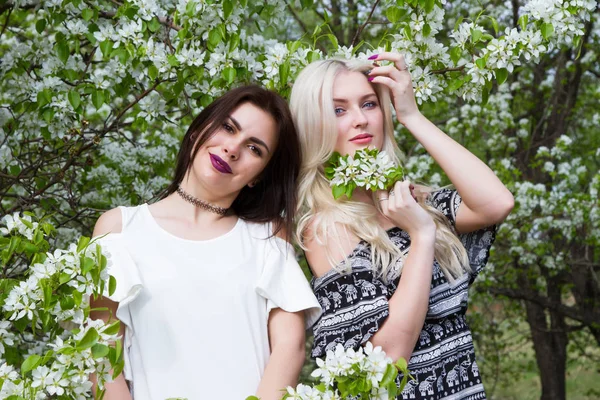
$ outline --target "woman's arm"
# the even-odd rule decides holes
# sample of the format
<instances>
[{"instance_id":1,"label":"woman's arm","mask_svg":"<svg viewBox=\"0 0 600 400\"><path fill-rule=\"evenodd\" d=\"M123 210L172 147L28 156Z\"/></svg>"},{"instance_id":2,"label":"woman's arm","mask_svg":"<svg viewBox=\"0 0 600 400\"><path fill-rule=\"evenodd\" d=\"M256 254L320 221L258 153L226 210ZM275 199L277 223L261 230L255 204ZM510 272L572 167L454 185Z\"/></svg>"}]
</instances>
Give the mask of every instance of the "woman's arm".
<instances>
[{"instance_id":1,"label":"woman's arm","mask_svg":"<svg viewBox=\"0 0 600 400\"><path fill-rule=\"evenodd\" d=\"M390 222L406 231L410 235L411 245L407 258L405 259L399 284L394 294L388 301L389 315L370 340L375 346L381 346L388 356L395 360L401 357L409 359L423 326L428 307L433 264L436 227L430 215L413 199L408 182L396 182L393 194L383 191L378 193L382 213ZM326 255L328 247L312 235L308 235L305 244L307 248L306 255L308 263L316 276L322 276L332 268ZM341 261L349 254L360 239L348 233L340 226L337 231L346 232L346 236L331 236L326 239L332 251L334 258Z\"/></svg>"},{"instance_id":2,"label":"woman's arm","mask_svg":"<svg viewBox=\"0 0 600 400\"><path fill-rule=\"evenodd\" d=\"M115 320L115 317L118 306L118 304L104 297L91 301L91 309L104 309L90 312L90 317L93 319L101 319L107 322L112 318L111 322ZM126 382L122 373L114 380L114 381L105 385L106 391L104 397L105 400L130 400L132 399ZM96 378L95 374L92 374L91 379L93 383L93 387L92 390L95 398L97 393ZM119 333L121 337L124 337L125 331L125 325L121 323Z\"/></svg>"},{"instance_id":3,"label":"woman's arm","mask_svg":"<svg viewBox=\"0 0 600 400\"><path fill-rule=\"evenodd\" d=\"M270 311L268 327L271 352L270 357L257 391L257 396L262 400L279 400L284 395L286 386L295 386L305 359L305 345L304 312L297 312L291 313L278 308Z\"/></svg>"},{"instance_id":4,"label":"woman's arm","mask_svg":"<svg viewBox=\"0 0 600 400\"><path fill-rule=\"evenodd\" d=\"M113 209L103 214L98 220L94 228L93 237L104 235L110 233L119 233L121 230L121 211L118 209ZM92 319L101 319L106 322L115 320L118 304L105 297L91 300L91 309L100 309L93 311L89 314ZM113 382L106 384L105 400L131 400L129 389L122 373ZM92 389L95 397L97 388L95 373L90 377L94 385ZM124 337L125 331L125 325L121 323L119 333L121 337Z\"/></svg>"},{"instance_id":5,"label":"woman's arm","mask_svg":"<svg viewBox=\"0 0 600 400\"><path fill-rule=\"evenodd\" d=\"M384 84L389 87L398 119L411 133L442 168L456 188L461 196L463 201L457 213L456 228L459 233L464 233L502 222L514 207L514 199L512 195L489 167L470 152L443 132L421 114L415 102L410 74L407 70L404 58L398 53L382 53L377 56L376 60L386 60L394 62L394 65L373 68L371 72L372 82Z\"/></svg>"},{"instance_id":6,"label":"woman's arm","mask_svg":"<svg viewBox=\"0 0 600 400\"><path fill-rule=\"evenodd\" d=\"M443 132L421 114L418 112L403 119L403 124L423 146L426 150L442 168L459 193L463 200L457 211L456 220L456 228L459 233L471 232L501 222L508 216L514 205L514 200L513 196L489 167L474 155Z\"/></svg>"},{"instance_id":7,"label":"woman's arm","mask_svg":"<svg viewBox=\"0 0 600 400\"><path fill-rule=\"evenodd\" d=\"M436 228L431 216L416 202L412 195L409 181L395 183L394 191L388 192L383 191L378 193L382 213L397 226L403 229L410 235L411 243L407 258L405 259L399 283L394 295L388 300L389 308L389 317L372 338L371 342L375 345L381 346L388 356L395 360L402 357L408 361L421 332L428 308L434 258L434 251Z\"/></svg>"}]
</instances>

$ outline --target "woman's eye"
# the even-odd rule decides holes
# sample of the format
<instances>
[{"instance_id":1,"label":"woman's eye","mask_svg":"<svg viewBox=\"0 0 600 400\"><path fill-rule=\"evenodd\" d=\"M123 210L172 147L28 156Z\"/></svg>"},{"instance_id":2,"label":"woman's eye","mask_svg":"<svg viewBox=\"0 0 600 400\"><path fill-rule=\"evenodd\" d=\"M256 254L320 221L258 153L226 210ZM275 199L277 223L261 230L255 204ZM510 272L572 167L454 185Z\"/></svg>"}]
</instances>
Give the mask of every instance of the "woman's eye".
<instances>
[{"instance_id":1,"label":"woman's eye","mask_svg":"<svg viewBox=\"0 0 600 400\"><path fill-rule=\"evenodd\" d=\"M364 103L363 107L369 108L373 108L377 106L377 103L373 101L369 101L369 102Z\"/></svg>"},{"instance_id":2,"label":"woman's eye","mask_svg":"<svg viewBox=\"0 0 600 400\"><path fill-rule=\"evenodd\" d=\"M259 156L263 154L262 153L259 147L255 145L249 145L249 147L251 150L252 151Z\"/></svg>"},{"instance_id":3,"label":"woman's eye","mask_svg":"<svg viewBox=\"0 0 600 400\"><path fill-rule=\"evenodd\" d=\"M234 131L233 127L229 124L227 123L223 123L223 128L228 132L233 133Z\"/></svg>"},{"instance_id":4,"label":"woman's eye","mask_svg":"<svg viewBox=\"0 0 600 400\"><path fill-rule=\"evenodd\" d=\"M336 109L335 107L335 111L334 109L336 115L338 115L344 112L344 109L339 107L337 107Z\"/></svg>"}]
</instances>

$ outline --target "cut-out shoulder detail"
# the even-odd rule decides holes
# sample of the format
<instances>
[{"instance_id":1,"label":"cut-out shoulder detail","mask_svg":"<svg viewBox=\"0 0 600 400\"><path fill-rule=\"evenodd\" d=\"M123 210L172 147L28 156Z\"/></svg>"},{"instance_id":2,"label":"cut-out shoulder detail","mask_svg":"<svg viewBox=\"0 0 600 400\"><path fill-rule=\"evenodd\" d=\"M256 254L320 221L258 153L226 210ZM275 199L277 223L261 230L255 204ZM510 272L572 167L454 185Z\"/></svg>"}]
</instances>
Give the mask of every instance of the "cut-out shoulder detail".
<instances>
[{"instance_id":1,"label":"cut-out shoulder detail","mask_svg":"<svg viewBox=\"0 0 600 400\"><path fill-rule=\"evenodd\" d=\"M334 226L333 231L329 231L327 237L324 238L325 242L321 242L322 238L315 237L314 230L314 225L312 222L306 229L311 233L306 236L304 244L306 248L305 254L308 263L315 277L320 277L330 272L333 268L331 261L338 265L346 259L356 249L360 242L359 238L347 230L344 225L337 223ZM328 257L328 250L330 253Z\"/></svg>"},{"instance_id":2,"label":"cut-out shoulder detail","mask_svg":"<svg viewBox=\"0 0 600 400\"><path fill-rule=\"evenodd\" d=\"M122 229L122 211L118 208L114 208L102 214L97 221L95 225L93 233L93 237L104 235L110 233L121 233Z\"/></svg>"}]
</instances>

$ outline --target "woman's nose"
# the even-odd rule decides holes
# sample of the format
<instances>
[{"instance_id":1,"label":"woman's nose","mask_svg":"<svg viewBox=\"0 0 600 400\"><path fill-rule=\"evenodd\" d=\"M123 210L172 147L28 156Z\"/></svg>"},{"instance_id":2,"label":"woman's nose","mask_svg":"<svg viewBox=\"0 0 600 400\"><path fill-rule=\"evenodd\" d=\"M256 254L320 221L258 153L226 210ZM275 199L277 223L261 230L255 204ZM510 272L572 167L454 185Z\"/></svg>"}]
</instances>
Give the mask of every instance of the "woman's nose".
<instances>
[{"instance_id":1,"label":"woman's nose","mask_svg":"<svg viewBox=\"0 0 600 400\"><path fill-rule=\"evenodd\" d=\"M366 125L368 121L363 111L361 110L357 110L353 112L353 126L358 127Z\"/></svg>"}]
</instances>

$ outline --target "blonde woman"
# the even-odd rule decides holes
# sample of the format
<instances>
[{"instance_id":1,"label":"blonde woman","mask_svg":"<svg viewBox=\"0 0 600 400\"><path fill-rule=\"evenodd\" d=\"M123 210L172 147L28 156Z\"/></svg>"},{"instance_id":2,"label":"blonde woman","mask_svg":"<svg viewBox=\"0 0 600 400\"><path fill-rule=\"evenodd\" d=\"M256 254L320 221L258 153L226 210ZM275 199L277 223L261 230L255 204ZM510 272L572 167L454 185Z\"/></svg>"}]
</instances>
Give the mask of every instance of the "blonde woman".
<instances>
[{"instance_id":1,"label":"blonde woman","mask_svg":"<svg viewBox=\"0 0 600 400\"><path fill-rule=\"evenodd\" d=\"M393 52L371 56L370 61L325 60L312 63L300 73L291 94L291 109L300 137L303 157L299 187L299 208L297 234L315 278L310 283L324 311L313 327L315 339L312 356L319 357L338 343L355 348L368 341L381 346L392 358L404 357L415 380L410 382L398 398L486 398L475 360L473 341L465 319L469 286L486 263L495 233L495 225L503 221L513 207L513 196L484 163L440 130L420 113L415 102L410 75L402 56ZM392 190L373 193L356 190L351 198L334 199L324 172L324 165L335 150L344 156L366 147L384 150L397 162L399 150L394 139L391 102L398 119L444 170L456 189L431 191L423 187L414 188L409 182L397 182ZM389 66L380 66L374 61L391 61Z\"/></svg>"}]
</instances>

